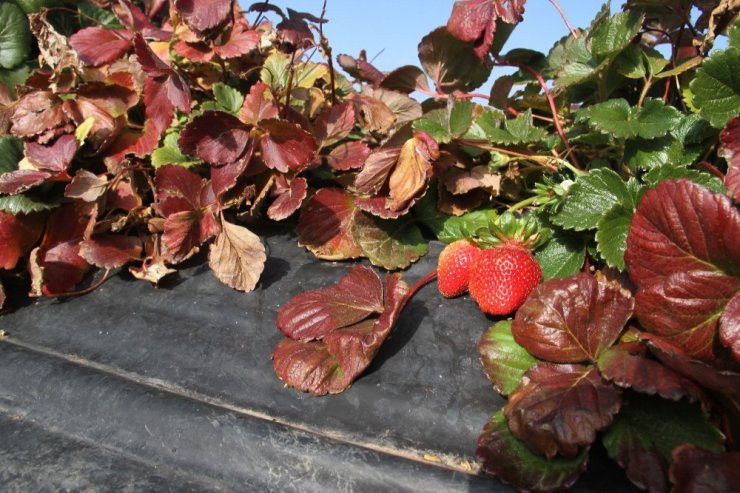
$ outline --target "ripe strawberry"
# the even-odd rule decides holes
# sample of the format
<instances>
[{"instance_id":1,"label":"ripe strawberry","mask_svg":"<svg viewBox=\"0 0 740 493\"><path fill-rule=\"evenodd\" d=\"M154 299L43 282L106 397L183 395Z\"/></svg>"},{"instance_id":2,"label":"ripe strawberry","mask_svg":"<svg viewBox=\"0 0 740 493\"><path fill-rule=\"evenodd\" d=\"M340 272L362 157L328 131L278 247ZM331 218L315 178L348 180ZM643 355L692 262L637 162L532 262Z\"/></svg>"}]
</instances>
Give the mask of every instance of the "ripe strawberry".
<instances>
[{"instance_id":1,"label":"ripe strawberry","mask_svg":"<svg viewBox=\"0 0 740 493\"><path fill-rule=\"evenodd\" d=\"M438 288L441 294L445 297L450 298L462 295L468 290L468 283L470 275L470 269L474 259L481 250L476 244L469 240L458 240L444 247L438 258L437 277Z\"/></svg>"},{"instance_id":2,"label":"ripe strawberry","mask_svg":"<svg viewBox=\"0 0 740 493\"><path fill-rule=\"evenodd\" d=\"M502 246L483 250L477 257L472 267L469 285L470 294L475 299L482 311L492 315L506 315L517 309L524 301L529 294L540 282L542 274L541 268L529 250L514 241Z\"/></svg>"}]
</instances>

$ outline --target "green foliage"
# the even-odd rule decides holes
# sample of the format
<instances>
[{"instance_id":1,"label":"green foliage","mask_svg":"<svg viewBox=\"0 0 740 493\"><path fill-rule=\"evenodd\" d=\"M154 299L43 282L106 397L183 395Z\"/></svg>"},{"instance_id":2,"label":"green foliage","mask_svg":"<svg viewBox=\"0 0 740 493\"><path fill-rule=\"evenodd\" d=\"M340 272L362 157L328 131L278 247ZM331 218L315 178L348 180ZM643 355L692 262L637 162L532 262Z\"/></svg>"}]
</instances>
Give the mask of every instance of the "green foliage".
<instances>
[{"instance_id":1,"label":"green foliage","mask_svg":"<svg viewBox=\"0 0 740 493\"><path fill-rule=\"evenodd\" d=\"M681 121L681 114L674 108L665 104L659 99L647 99L642 107L633 107L625 100L620 98L593 105L579 111L576 116L576 120L580 122L586 122L594 129L613 135L618 138L639 137L646 139L651 139L665 135Z\"/></svg>"},{"instance_id":2,"label":"green foliage","mask_svg":"<svg viewBox=\"0 0 740 493\"><path fill-rule=\"evenodd\" d=\"M19 6L12 2L5 1L0 4L0 67L7 69L15 68L27 59L30 53L30 44L32 36L29 26L27 17L24 12Z\"/></svg>"}]
</instances>

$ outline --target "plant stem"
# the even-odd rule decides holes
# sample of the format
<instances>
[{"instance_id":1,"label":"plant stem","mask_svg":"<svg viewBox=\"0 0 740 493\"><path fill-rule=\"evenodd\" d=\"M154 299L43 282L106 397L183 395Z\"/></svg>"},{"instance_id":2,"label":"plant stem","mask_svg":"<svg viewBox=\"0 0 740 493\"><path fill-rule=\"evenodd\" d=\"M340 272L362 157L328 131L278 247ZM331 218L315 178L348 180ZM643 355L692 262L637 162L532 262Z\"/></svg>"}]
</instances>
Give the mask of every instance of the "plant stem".
<instances>
[{"instance_id":1,"label":"plant stem","mask_svg":"<svg viewBox=\"0 0 740 493\"><path fill-rule=\"evenodd\" d=\"M508 212L513 212L521 209L530 205L534 204L538 198L538 196L534 195L517 203L513 205L508 208Z\"/></svg>"},{"instance_id":2,"label":"plant stem","mask_svg":"<svg viewBox=\"0 0 740 493\"><path fill-rule=\"evenodd\" d=\"M106 269L101 279L92 285L87 288L72 292L55 294L56 293L47 294L48 297L62 298L75 296L87 294L93 291L98 288L109 279L110 269Z\"/></svg>"},{"instance_id":3,"label":"plant stem","mask_svg":"<svg viewBox=\"0 0 740 493\"><path fill-rule=\"evenodd\" d=\"M575 39L579 38L578 32L573 28L568 19L565 13L557 1L558 0L549 0L550 2L556 9L558 11L571 34Z\"/></svg>"},{"instance_id":4,"label":"plant stem","mask_svg":"<svg viewBox=\"0 0 740 493\"><path fill-rule=\"evenodd\" d=\"M437 270L433 270L418 281L411 287L405 296L402 302L400 310L403 310L410 299L423 287L427 284L437 278Z\"/></svg>"}]
</instances>

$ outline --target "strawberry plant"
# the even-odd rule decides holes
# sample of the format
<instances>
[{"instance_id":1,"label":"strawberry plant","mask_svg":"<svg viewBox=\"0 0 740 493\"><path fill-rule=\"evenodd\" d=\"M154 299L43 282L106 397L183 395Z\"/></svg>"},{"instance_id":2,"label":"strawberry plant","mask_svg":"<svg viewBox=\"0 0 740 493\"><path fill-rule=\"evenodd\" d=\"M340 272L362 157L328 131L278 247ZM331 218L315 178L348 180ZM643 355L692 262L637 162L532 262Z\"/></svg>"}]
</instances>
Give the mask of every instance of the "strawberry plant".
<instances>
[{"instance_id":1,"label":"strawberry plant","mask_svg":"<svg viewBox=\"0 0 740 493\"><path fill-rule=\"evenodd\" d=\"M285 337L271 354L277 376L295 389L320 395L345 391L367 368L412 295L434 277L444 298L469 293L494 322L479 340L480 361L495 390L510 398L483 428L477 451L482 470L524 491L551 491L572 485L586 466L592 447L603 447L637 486L654 491L695 491L704 483L721 492L738 483L734 431L740 411L737 389L740 357L740 105L740 27L736 2L628 0L618 13L605 4L588 27L573 28L555 0L569 32L546 53L520 48L503 51L509 32L525 18L526 0L459 0L452 3L448 25L433 29L419 44L419 63L384 73L361 55L335 54L323 30L327 8L318 16L259 2L244 8L232 0L56 0L0 2L0 263L0 307L28 292L31 297L79 295L97 287L114 271L156 284L192 257L205 259L219 281L247 293L258 285L268 254L258 234L265 222L294 226L298 244L320 259L354 263L337 285L300 294L279 309L276 326ZM399 273L427 253L430 240L447 243L436 270L410 288ZM490 95L476 92L498 66L516 70L493 81ZM389 271L382 279L368 264Z\"/></svg>"}]
</instances>

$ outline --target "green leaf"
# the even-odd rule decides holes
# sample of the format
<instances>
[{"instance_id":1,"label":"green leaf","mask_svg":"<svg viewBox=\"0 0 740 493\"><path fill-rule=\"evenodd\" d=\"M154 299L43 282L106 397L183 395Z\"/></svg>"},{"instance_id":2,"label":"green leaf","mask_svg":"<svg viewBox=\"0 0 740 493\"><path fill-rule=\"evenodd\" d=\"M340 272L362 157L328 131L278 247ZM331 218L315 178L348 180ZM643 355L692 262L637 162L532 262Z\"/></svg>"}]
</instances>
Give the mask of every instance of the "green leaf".
<instances>
[{"instance_id":1,"label":"green leaf","mask_svg":"<svg viewBox=\"0 0 740 493\"><path fill-rule=\"evenodd\" d=\"M16 93L15 88L20 85L24 84L32 72L32 67L28 64L23 64L11 69L6 69L0 68L0 81L8 90L11 95L15 95Z\"/></svg>"},{"instance_id":2,"label":"green leaf","mask_svg":"<svg viewBox=\"0 0 740 493\"><path fill-rule=\"evenodd\" d=\"M290 57L275 50L264 62L260 74L261 80L270 87L275 89L286 88L287 86L290 69Z\"/></svg>"},{"instance_id":3,"label":"green leaf","mask_svg":"<svg viewBox=\"0 0 740 493\"><path fill-rule=\"evenodd\" d=\"M80 15L80 23L82 27L96 26L103 27L110 29L120 29L124 27L113 12L95 6L86 2L80 2L78 6L78 11L84 15ZM93 19L98 21L94 23Z\"/></svg>"},{"instance_id":4,"label":"green leaf","mask_svg":"<svg viewBox=\"0 0 740 493\"><path fill-rule=\"evenodd\" d=\"M213 93L217 103L221 106L222 109L233 114L238 114L244 102L245 97L238 90L220 82L213 85Z\"/></svg>"},{"instance_id":5,"label":"green leaf","mask_svg":"<svg viewBox=\"0 0 740 493\"><path fill-rule=\"evenodd\" d=\"M697 404L690 404L686 400L672 401L658 397L635 393L630 393L611 426L605 433L602 439L609 456L618 461L625 469L630 479L641 475L645 467L657 466L658 471L652 471L653 475L660 472L667 473L671 458L672 451L678 446L684 443L694 444L713 452L721 452L723 448L723 436Z\"/></svg>"},{"instance_id":6,"label":"green leaf","mask_svg":"<svg viewBox=\"0 0 740 493\"><path fill-rule=\"evenodd\" d=\"M6 212L15 215L50 210L59 206L60 202L58 199L52 200L37 198L31 195L17 194L19 195L0 196L0 211Z\"/></svg>"},{"instance_id":7,"label":"green leaf","mask_svg":"<svg viewBox=\"0 0 740 493\"><path fill-rule=\"evenodd\" d=\"M511 329L511 320L497 322L483 333L478 345L479 357L488 378L493 384L496 391L504 395L508 395L518 386L521 379L529 368L539 361L515 341Z\"/></svg>"},{"instance_id":8,"label":"green leaf","mask_svg":"<svg viewBox=\"0 0 740 493\"><path fill-rule=\"evenodd\" d=\"M440 108L426 113L423 118L416 119L412 125L414 130L427 132L438 143L448 143L455 138L459 138L469 130L473 120L473 112L475 105L469 101L456 101L452 107Z\"/></svg>"},{"instance_id":9,"label":"green leaf","mask_svg":"<svg viewBox=\"0 0 740 493\"><path fill-rule=\"evenodd\" d=\"M532 111L529 109L513 119L505 120L502 128L491 128L487 130L486 135L493 142L509 145L516 144L521 144L541 141L547 136L547 132L540 128L535 127L533 124Z\"/></svg>"},{"instance_id":10,"label":"green leaf","mask_svg":"<svg viewBox=\"0 0 740 493\"><path fill-rule=\"evenodd\" d=\"M473 118L473 111L475 106L472 102L465 100L455 101L449 113L449 131L451 135L458 137L464 134L471 126Z\"/></svg>"},{"instance_id":11,"label":"green leaf","mask_svg":"<svg viewBox=\"0 0 740 493\"><path fill-rule=\"evenodd\" d=\"M591 45L592 53L598 56L608 56L616 54L626 47L637 34L642 24L643 17L639 9L634 9L627 12L620 12L609 17L595 26L591 34Z\"/></svg>"},{"instance_id":12,"label":"green leaf","mask_svg":"<svg viewBox=\"0 0 740 493\"><path fill-rule=\"evenodd\" d=\"M167 135L164 139L162 147L155 149L151 155L152 167L157 168L169 164L174 164L188 168L203 162L196 158L185 155L180 150L178 143L179 133L174 132Z\"/></svg>"},{"instance_id":13,"label":"green leaf","mask_svg":"<svg viewBox=\"0 0 740 493\"><path fill-rule=\"evenodd\" d=\"M18 169L18 163L23 157L23 142L21 139L11 136L0 136L0 175Z\"/></svg>"},{"instance_id":14,"label":"green leaf","mask_svg":"<svg viewBox=\"0 0 740 493\"><path fill-rule=\"evenodd\" d=\"M0 4L0 67L7 69L11 69L19 65L26 60L30 53L31 43L32 37L27 17L21 8L14 3L8 2L4 2Z\"/></svg>"},{"instance_id":15,"label":"green leaf","mask_svg":"<svg viewBox=\"0 0 740 493\"><path fill-rule=\"evenodd\" d=\"M634 208L617 203L602 217L597 226L596 238L597 244L597 250L610 267L614 267L620 270L624 270L625 266L624 259L624 253L626 249L626 242L630 224L634 212Z\"/></svg>"},{"instance_id":16,"label":"green leaf","mask_svg":"<svg viewBox=\"0 0 740 493\"><path fill-rule=\"evenodd\" d=\"M590 106L578 111L576 115L576 122L587 122L595 129L613 135L618 138L641 137L645 139L651 139L665 135L674 127L681 122L682 116L680 112L671 106L667 106L661 99L648 98L642 108L631 107L627 101L621 98L610 100Z\"/></svg>"},{"instance_id":17,"label":"green leaf","mask_svg":"<svg viewBox=\"0 0 740 493\"><path fill-rule=\"evenodd\" d=\"M524 491L553 491L567 488L573 484L586 466L589 448L585 447L573 458L566 458L559 456L549 459L533 452L521 441L513 436L508 426L502 410L494 414L484 428L483 434L479 438L476 454L482 463L482 471L499 477L504 482L511 484Z\"/></svg>"},{"instance_id":18,"label":"green leaf","mask_svg":"<svg viewBox=\"0 0 740 493\"><path fill-rule=\"evenodd\" d=\"M647 71L641 48L636 45L630 45L620 53L615 60L613 67L618 73L628 78L635 79L644 79L647 75Z\"/></svg>"},{"instance_id":19,"label":"green leaf","mask_svg":"<svg viewBox=\"0 0 740 493\"><path fill-rule=\"evenodd\" d=\"M496 221L498 214L495 210L489 209L480 209L458 216L450 216L442 222L441 229L437 234L439 240L449 244L460 239L469 239L474 237L478 231L488 229L490 224Z\"/></svg>"},{"instance_id":20,"label":"green leaf","mask_svg":"<svg viewBox=\"0 0 740 493\"><path fill-rule=\"evenodd\" d=\"M384 220L366 213L358 212L352 227L352 236L364 255L370 260L372 264L388 270L404 269L427 253L428 247L419 228L415 224L402 220Z\"/></svg>"},{"instance_id":21,"label":"green leaf","mask_svg":"<svg viewBox=\"0 0 740 493\"><path fill-rule=\"evenodd\" d=\"M715 52L705 60L690 85L693 96L693 103L699 110L700 115L707 119L715 128L723 128L729 119L737 115L740 107L740 69L740 48L732 47ZM739 29L736 25L733 29Z\"/></svg>"},{"instance_id":22,"label":"green leaf","mask_svg":"<svg viewBox=\"0 0 740 493\"><path fill-rule=\"evenodd\" d=\"M593 170L587 175L578 177L575 182L570 188L560 212L551 218L552 222L567 229L583 230L596 228L601 217L615 205L619 203L635 208L635 200L626 183L618 174L609 169L602 168Z\"/></svg>"},{"instance_id":23,"label":"green leaf","mask_svg":"<svg viewBox=\"0 0 740 493\"><path fill-rule=\"evenodd\" d=\"M653 168L644 175L643 180L651 186L656 186L661 182L667 180L677 180L682 178L686 178L693 182L704 186L716 193L725 193L725 186L719 178L708 173L682 166L676 166L669 164L665 164Z\"/></svg>"},{"instance_id":24,"label":"green leaf","mask_svg":"<svg viewBox=\"0 0 740 493\"><path fill-rule=\"evenodd\" d=\"M578 273L581 269L585 260L586 252L585 240L577 235L563 231L558 228L552 230L552 235L548 242L534 253L536 259L542 270L543 281L556 278L563 278Z\"/></svg>"}]
</instances>

